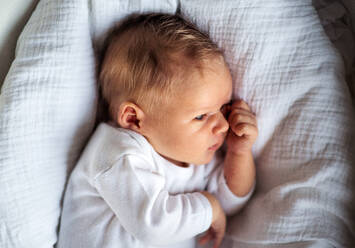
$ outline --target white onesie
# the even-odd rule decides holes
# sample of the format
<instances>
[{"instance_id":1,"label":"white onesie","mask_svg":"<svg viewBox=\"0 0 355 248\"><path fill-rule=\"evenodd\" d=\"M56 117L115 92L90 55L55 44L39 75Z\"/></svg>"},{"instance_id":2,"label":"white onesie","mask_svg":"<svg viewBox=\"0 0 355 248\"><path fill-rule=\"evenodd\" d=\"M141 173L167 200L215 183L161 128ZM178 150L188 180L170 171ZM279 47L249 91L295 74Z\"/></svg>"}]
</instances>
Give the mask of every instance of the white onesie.
<instances>
[{"instance_id":1,"label":"white onesie","mask_svg":"<svg viewBox=\"0 0 355 248\"><path fill-rule=\"evenodd\" d=\"M70 177L65 196L57 248L126 248L179 247L190 248L195 247L195 236L207 230L211 224L212 216L212 209L207 199L199 192L206 190L215 195L228 215L234 213L244 205L251 195L252 191L245 197L236 197L229 189L225 182L223 171L223 165L215 159L206 165L180 167L170 162L158 154L143 136L131 130L113 127L105 123L101 123L95 131Z\"/></svg>"}]
</instances>

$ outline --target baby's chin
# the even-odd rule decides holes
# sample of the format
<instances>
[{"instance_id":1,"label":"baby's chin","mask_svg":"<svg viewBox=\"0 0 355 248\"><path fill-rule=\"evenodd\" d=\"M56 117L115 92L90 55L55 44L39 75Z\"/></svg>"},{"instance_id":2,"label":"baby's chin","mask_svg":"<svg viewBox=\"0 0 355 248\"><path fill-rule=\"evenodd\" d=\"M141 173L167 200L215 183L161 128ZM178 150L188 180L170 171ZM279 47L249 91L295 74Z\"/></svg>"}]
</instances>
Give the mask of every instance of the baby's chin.
<instances>
[{"instance_id":1,"label":"baby's chin","mask_svg":"<svg viewBox=\"0 0 355 248\"><path fill-rule=\"evenodd\" d=\"M210 163L214 157L215 153L215 152L211 153L207 154L209 155L205 155L207 156L198 160L199 161L191 162L191 164L197 165L195 166L204 165Z\"/></svg>"},{"instance_id":2,"label":"baby's chin","mask_svg":"<svg viewBox=\"0 0 355 248\"><path fill-rule=\"evenodd\" d=\"M169 161L181 167L187 167L191 164L192 165L198 166L207 164L211 162L214 157L216 151L212 152L210 152L199 157L188 160L180 159L179 158L173 159L164 155L160 154L162 156Z\"/></svg>"}]
</instances>

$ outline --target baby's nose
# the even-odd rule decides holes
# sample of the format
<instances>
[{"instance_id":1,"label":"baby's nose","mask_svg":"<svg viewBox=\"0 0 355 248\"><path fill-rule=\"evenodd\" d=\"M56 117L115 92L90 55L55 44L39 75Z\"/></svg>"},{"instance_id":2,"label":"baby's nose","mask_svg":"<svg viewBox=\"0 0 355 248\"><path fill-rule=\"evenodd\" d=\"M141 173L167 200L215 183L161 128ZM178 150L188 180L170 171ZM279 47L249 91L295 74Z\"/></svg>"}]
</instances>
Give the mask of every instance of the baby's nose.
<instances>
[{"instance_id":1,"label":"baby's nose","mask_svg":"<svg viewBox=\"0 0 355 248\"><path fill-rule=\"evenodd\" d=\"M229 124L227 120L225 119L223 114L221 113L219 113L218 116L218 121L216 125L213 129L213 133L215 133L215 134L227 132L229 128Z\"/></svg>"}]
</instances>

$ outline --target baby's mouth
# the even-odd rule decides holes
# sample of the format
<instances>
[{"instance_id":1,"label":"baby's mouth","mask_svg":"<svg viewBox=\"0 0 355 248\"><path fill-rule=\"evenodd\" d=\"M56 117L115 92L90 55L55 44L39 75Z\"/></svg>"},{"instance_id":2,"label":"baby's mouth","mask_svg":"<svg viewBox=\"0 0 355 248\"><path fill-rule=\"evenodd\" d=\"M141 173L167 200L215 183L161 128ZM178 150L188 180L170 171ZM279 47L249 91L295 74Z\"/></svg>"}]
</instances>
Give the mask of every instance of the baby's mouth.
<instances>
[{"instance_id":1,"label":"baby's mouth","mask_svg":"<svg viewBox=\"0 0 355 248\"><path fill-rule=\"evenodd\" d=\"M221 142L217 143L212 146L207 149L213 151L214 151L218 149L220 147L221 143L219 143Z\"/></svg>"},{"instance_id":2,"label":"baby's mouth","mask_svg":"<svg viewBox=\"0 0 355 248\"><path fill-rule=\"evenodd\" d=\"M210 151L215 151L219 149L222 145L223 144L227 134L227 131L223 136L220 141L216 142L216 143L207 149Z\"/></svg>"}]
</instances>

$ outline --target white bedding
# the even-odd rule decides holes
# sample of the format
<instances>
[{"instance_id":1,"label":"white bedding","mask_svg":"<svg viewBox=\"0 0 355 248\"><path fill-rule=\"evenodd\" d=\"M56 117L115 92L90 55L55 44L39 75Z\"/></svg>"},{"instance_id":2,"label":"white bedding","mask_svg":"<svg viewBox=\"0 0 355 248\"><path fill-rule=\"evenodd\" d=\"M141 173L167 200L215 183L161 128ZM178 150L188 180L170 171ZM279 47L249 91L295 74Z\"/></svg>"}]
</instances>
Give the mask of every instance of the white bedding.
<instances>
[{"instance_id":1,"label":"white bedding","mask_svg":"<svg viewBox=\"0 0 355 248\"><path fill-rule=\"evenodd\" d=\"M181 1L111 0L90 1L80 0L41 0L18 42L16 56L2 89L0 102L0 247L38 247L49 248L55 244L61 199L65 181L93 127L96 108L93 41L97 46L108 26L133 11L157 11L174 12L180 5L181 13L197 23L199 27L210 32L213 39L224 49L234 80L234 97L245 99L256 113L259 125L259 136L253 151L257 166L257 180L256 191L249 204L240 214L230 219L226 238L222 247L351 247L351 239L354 235L350 217L352 192L350 182L350 168L354 161L351 155L354 121L349 91L345 82L344 62L325 34L311 0L222 0L218 1L208 0Z\"/></svg>"}]
</instances>

